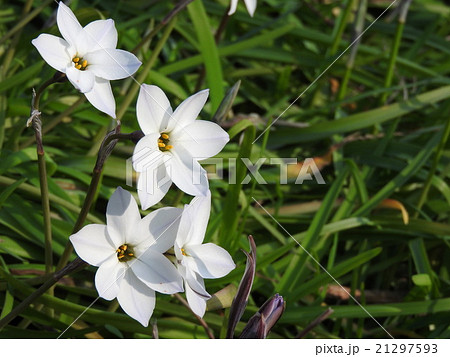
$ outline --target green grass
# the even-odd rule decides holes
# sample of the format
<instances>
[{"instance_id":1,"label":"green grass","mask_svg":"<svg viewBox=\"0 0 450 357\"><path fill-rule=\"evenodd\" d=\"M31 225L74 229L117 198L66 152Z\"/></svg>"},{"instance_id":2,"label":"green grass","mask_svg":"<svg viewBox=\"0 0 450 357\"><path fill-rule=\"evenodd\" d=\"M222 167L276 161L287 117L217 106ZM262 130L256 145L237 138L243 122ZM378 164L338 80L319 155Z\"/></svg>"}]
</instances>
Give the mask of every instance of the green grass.
<instances>
[{"instance_id":1,"label":"green grass","mask_svg":"<svg viewBox=\"0 0 450 357\"><path fill-rule=\"evenodd\" d=\"M450 168L449 126L450 114L450 74L448 40L450 7L438 1L413 0L404 23L390 10L363 35L360 42L321 74L351 42L354 25L365 29L391 2L354 0L329 2L260 0L254 18L249 17L241 0L236 14L230 17L217 44L214 37L228 6L229 0L195 0L168 24L157 27L172 8L171 2L113 1L73 1L71 6L83 25L100 18L114 18L119 34L119 48L130 51L139 45L136 54L144 64L134 77L140 82L158 85L167 93L174 107L197 89L210 88L210 98L200 116L203 120L219 120L232 139L217 157L225 159L225 179L211 179L212 211L205 241L211 241L228 249L238 267L224 278L206 281L207 291L214 293L230 284L237 286L245 269L245 256L240 249L248 250L247 235L253 235L257 246L257 271L248 307L236 331L276 292L286 299L286 312L268 337L293 338L330 306L335 312L305 338L389 338L371 316L396 338L450 338ZM56 24L47 22L57 7L52 1L5 1L0 7L0 314L1 319L45 281L45 242L34 131L24 125L29 116L32 90L55 74L30 43L42 32L58 34ZM115 125L110 118L94 109L69 83L52 85L41 98L41 106L51 215L54 265L59 261L84 201L98 150L106 132ZM63 278L52 291L41 296L0 331L0 338L56 338L97 296L93 281L95 268L89 267ZM63 337L81 338L95 335L107 338L152 337L152 327L145 328L127 316L115 303L99 299ZM128 141L120 141L107 162L86 223L104 223L107 201L117 186L126 187L126 167L134 146ZM208 338L195 317L173 297L158 295L154 313L161 338ZM130 79L112 82L123 134L138 130L135 106L138 86ZM268 159L291 158L302 160L315 157L326 184L320 185L306 179L303 184L294 184L300 168L294 165L287 166L287 185L281 182L280 167ZM227 310L208 311L203 318L218 338L226 325ZM249 173L240 158L249 158L252 163L267 157L259 172L268 184L258 184L252 175L249 183L240 183ZM157 207L188 204L191 198L172 189ZM231 96L215 115L226 92L240 80L240 86L231 111L223 117ZM409 223L404 225L400 211L380 205L387 198L400 202L409 214ZM365 311L344 293L335 296L337 281L361 301ZM228 184L229 159L236 159L236 184ZM149 42L140 43L156 26L157 30ZM273 124L254 144L269 122ZM298 96L321 76L299 99Z\"/></svg>"}]
</instances>

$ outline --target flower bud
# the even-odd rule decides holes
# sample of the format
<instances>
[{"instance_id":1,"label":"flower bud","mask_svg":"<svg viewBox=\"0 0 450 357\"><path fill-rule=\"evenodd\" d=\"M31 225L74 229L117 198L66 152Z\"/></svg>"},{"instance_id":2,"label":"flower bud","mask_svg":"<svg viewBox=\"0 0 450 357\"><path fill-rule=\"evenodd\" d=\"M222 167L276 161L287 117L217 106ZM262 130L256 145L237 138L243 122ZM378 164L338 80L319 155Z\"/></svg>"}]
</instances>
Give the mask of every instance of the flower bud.
<instances>
[{"instance_id":1,"label":"flower bud","mask_svg":"<svg viewBox=\"0 0 450 357\"><path fill-rule=\"evenodd\" d=\"M256 314L250 318L247 324L244 328L239 338L248 339L262 339L266 338L269 332L279 319L283 313L285 308L285 303L283 298L279 294L275 294L272 298L265 302Z\"/></svg>"}]
</instances>

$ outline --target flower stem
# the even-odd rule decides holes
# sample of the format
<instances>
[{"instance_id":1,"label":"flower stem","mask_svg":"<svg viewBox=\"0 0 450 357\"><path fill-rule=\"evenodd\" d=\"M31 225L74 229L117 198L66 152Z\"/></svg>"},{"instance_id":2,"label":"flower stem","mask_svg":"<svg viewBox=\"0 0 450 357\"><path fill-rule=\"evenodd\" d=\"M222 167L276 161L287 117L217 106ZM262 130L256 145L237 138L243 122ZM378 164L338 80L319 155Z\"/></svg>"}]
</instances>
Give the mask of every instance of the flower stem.
<instances>
[{"instance_id":1,"label":"flower stem","mask_svg":"<svg viewBox=\"0 0 450 357\"><path fill-rule=\"evenodd\" d=\"M102 175L104 164L114 148L118 140L114 136L120 135L120 123L115 129L107 134L104 139L97 156L97 161L93 170L92 178L82 207L76 222L72 231L73 235L82 228L96 195L98 186ZM57 266L58 270L65 266L68 262L73 251L73 247L69 239L61 256ZM113 137L113 139L109 138Z\"/></svg>"},{"instance_id":2,"label":"flower stem","mask_svg":"<svg viewBox=\"0 0 450 357\"><path fill-rule=\"evenodd\" d=\"M120 120L123 116L131 103L135 97L140 87L140 84L147 80L146 79L150 70L153 66L169 36L174 27L176 18L173 18L167 26L161 38L158 42L150 57L146 62L134 85L131 87L123 101L117 113L117 119Z\"/></svg>"},{"instance_id":3,"label":"flower stem","mask_svg":"<svg viewBox=\"0 0 450 357\"><path fill-rule=\"evenodd\" d=\"M347 21L351 13L351 10L353 6L353 0L347 0L345 7L343 11L340 15L336 24L333 30L333 42L331 46L328 51L328 56L334 56L339 48L345 28L347 24Z\"/></svg>"},{"instance_id":4,"label":"flower stem","mask_svg":"<svg viewBox=\"0 0 450 357\"><path fill-rule=\"evenodd\" d=\"M346 94L348 85L354 65L355 59L359 48L360 42L360 36L363 30L366 11L367 9L367 0L361 0L358 7L357 14L355 19L352 39L352 43L359 38L354 44L350 50L350 54L346 63L346 70L340 86L338 91L337 100L340 101L344 99Z\"/></svg>"},{"instance_id":5,"label":"flower stem","mask_svg":"<svg viewBox=\"0 0 450 357\"><path fill-rule=\"evenodd\" d=\"M172 202L171 206L176 207L180 204L181 201L184 196L184 192L180 190L179 189L175 196Z\"/></svg>"},{"instance_id":6,"label":"flower stem","mask_svg":"<svg viewBox=\"0 0 450 357\"><path fill-rule=\"evenodd\" d=\"M2 319L0 321L0 330L4 327L23 311L38 298L48 290L55 284L63 277L68 274L73 272L78 269L83 267L88 264L78 258L72 262L62 269L53 274L48 280L31 294L27 297L19 304L7 315ZM0 276L6 273L0 268Z\"/></svg>"},{"instance_id":7,"label":"flower stem","mask_svg":"<svg viewBox=\"0 0 450 357\"><path fill-rule=\"evenodd\" d=\"M321 323L329 317L334 311L332 308L328 308L313 321L302 331L294 338L299 339L300 339L304 337L312 330Z\"/></svg>"},{"instance_id":8,"label":"flower stem","mask_svg":"<svg viewBox=\"0 0 450 357\"><path fill-rule=\"evenodd\" d=\"M414 218L417 218L423 205L426 201L431 184L439 162L443 153L445 147L450 133L450 120L447 119L442 137L440 142L437 147L435 156L433 160L432 165L429 172L425 183L418 201L415 214L414 213ZM449 108L447 105L447 109Z\"/></svg>"},{"instance_id":9,"label":"flower stem","mask_svg":"<svg viewBox=\"0 0 450 357\"><path fill-rule=\"evenodd\" d=\"M79 215L73 229L72 234L78 232L82 227L89 211L92 203L95 197L95 195L102 172L94 170L92 177L85 200ZM69 239L57 265L57 270L65 266L68 262L73 251L73 247Z\"/></svg>"},{"instance_id":10,"label":"flower stem","mask_svg":"<svg viewBox=\"0 0 450 357\"><path fill-rule=\"evenodd\" d=\"M141 41L131 52L135 54L148 42L167 24L172 20L176 14L184 9L189 3L193 1L194 0L181 0L174 8L173 10L169 12L163 20L148 34L144 37Z\"/></svg>"},{"instance_id":11,"label":"flower stem","mask_svg":"<svg viewBox=\"0 0 450 357\"><path fill-rule=\"evenodd\" d=\"M57 74L42 84L38 91L33 93L31 109L31 116L27 123L28 126L31 123L35 132L39 177L42 208L43 215L45 256L45 271L47 274L53 271L52 231L51 227L50 205L45 158L45 153L43 145L41 114L39 111L40 98L47 87L60 81L65 75L58 72ZM48 309L49 316L53 316L53 311ZM50 289L49 294L53 293L52 289Z\"/></svg>"},{"instance_id":12,"label":"flower stem","mask_svg":"<svg viewBox=\"0 0 450 357\"><path fill-rule=\"evenodd\" d=\"M400 11L398 19L394 41L385 78L384 87L387 90L380 96L380 105L385 105L387 100L388 94L387 89L392 85L393 75L401 42L407 15L411 0L403 0L399 5ZM376 149L375 154L382 156L388 144L391 140L402 117L398 117L392 121L387 129L384 137ZM372 167L365 178L370 178L375 169ZM374 134L378 134L378 127L374 126Z\"/></svg>"},{"instance_id":13,"label":"flower stem","mask_svg":"<svg viewBox=\"0 0 450 357\"><path fill-rule=\"evenodd\" d=\"M211 330L205 320L195 314L191 309L188 303L182 296L177 293L176 293L172 296L175 296L181 303L184 306L190 311L192 312L192 313L196 318L205 330L205 331L210 339L215 339L215 338Z\"/></svg>"},{"instance_id":14,"label":"flower stem","mask_svg":"<svg viewBox=\"0 0 450 357\"><path fill-rule=\"evenodd\" d=\"M387 69L384 84L384 88L389 88L392 84L393 76L396 63L401 42L405 24L406 20L406 16L411 2L411 0L404 0L399 4L400 12L397 25L394 41L393 45L390 52L389 64ZM389 92L385 91L380 98L380 104L382 105L386 104Z\"/></svg>"}]
</instances>

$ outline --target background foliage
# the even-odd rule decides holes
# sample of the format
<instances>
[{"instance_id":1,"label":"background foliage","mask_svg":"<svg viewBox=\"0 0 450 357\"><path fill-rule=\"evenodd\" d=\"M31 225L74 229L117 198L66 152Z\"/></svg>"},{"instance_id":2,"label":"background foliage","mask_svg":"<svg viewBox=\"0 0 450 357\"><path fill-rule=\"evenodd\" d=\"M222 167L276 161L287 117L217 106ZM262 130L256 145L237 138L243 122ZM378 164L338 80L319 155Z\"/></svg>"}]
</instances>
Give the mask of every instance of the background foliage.
<instances>
[{"instance_id":1,"label":"background foliage","mask_svg":"<svg viewBox=\"0 0 450 357\"><path fill-rule=\"evenodd\" d=\"M361 337L389 337L378 324L340 289L324 268L364 304L366 310L395 337L450 337L450 226L448 222L450 202L450 153L448 145L450 102L449 58L450 8L444 1L414 0L408 11L406 25L399 21L399 7L393 6L362 37L361 41L338 58L354 38L353 32L367 28L392 2L380 0L304 1L259 0L255 16L251 19L241 1L238 12L221 25L229 1L196 0L160 29L150 42L140 42L173 8L175 1L79 1L72 1L71 7L83 25L98 18L114 18L119 34L118 48L134 50L144 64L135 77L140 82L161 86L175 106L198 89L211 88L211 97L200 118L212 119L227 89L240 80L240 88L231 112L220 122L233 138L218 158L298 158L314 157L327 184L319 185L313 181L295 184L300 165L288 166L288 184L280 184L279 166L266 163L259 170L268 184L249 183L233 185L212 176L213 207L206 241L212 241L228 249L239 266L225 278L206 282L208 291L215 292L230 284L238 284L244 270L245 256L239 249L248 250L247 235L254 235L257 247L257 274L244 321L250 317L266 299L278 292L286 299L286 311L270 336L274 338L294 338L330 305L335 312L306 336L310 338ZM24 126L30 110L31 91L53 75L53 69L45 64L30 42L42 32L58 34L54 19L56 4L50 0L4 1L0 8L0 260L2 271L0 286L1 318L44 280L44 236L33 130ZM105 133L113 127L111 119L93 108L69 83L54 85L41 100L52 219L53 244L55 259L62 253L84 199L97 152ZM45 294L1 331L1 338L56 338L98 296L92 281L96 269L86 268L59 281L53 295ZM100 299L67 331L63 337L152 337L152 325L146 329L123 313L116 303ZM158 295L153 321L162 338L203 338L207 335L194 316L173 297ZM87 221L103 223L107 199L118 185L126 187L126 167L134 147L130 142L119 142L106 165L94 207ZM132 79L112 82L124 134L138 129L135 107L137 85ZM204 318L216 337L224 336L228 309L207 312ZM173 188L161 204L178 205L191 201ZM247 173L242 162L237 160L236 174L239 183ZM251 142L273 121L274 125L255 143ZM216 42L213 37L219 27L224 29ZM306 254L296 240L311 254Z\"/></svg>"}]
</instances>

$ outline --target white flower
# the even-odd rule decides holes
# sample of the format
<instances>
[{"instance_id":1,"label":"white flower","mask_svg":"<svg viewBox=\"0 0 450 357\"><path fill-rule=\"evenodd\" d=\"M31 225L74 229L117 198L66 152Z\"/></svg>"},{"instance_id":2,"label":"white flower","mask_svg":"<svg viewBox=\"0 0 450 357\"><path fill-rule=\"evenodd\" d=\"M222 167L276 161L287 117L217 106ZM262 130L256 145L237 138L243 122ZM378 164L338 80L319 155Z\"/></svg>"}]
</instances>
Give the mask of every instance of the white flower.
<instances>
[{"instance_id":1,"label":"white flower","mask_svg":"<svg viewBox=\"0 0 450 357\"><path fill-rule=\"evenodd\" d=\"M177 109L173 112L168 99L162 90L157 86L142 84L137 102L137 117L140 127L145 135L136 145L132 159L134 169L140 173L137 186L142 208L146 209L161 200L167 192L172 182L181 190L193 196L205 196L209 189L206 172L197 161L208 158L220 152L229 139L228 135L218 124L208 121L196 120L207 99L209 90L204 90L197 93L188 98L179 105Z\"/></svg>"},{"instance_id":2,"label":"white flower","mask_svg":"<svg viewBox=\"0 0 450 357\"><path fill-rule=\"evenodd\" d=\"M108 202L106 215L107 225L95 224L87 225L77 233L69 237L79 257L91 265L99 267L95 276L95 283L99 296L107 300L111 300L117 297L119 304L127 314L138 321L143 325L147 326L155 305L155 291L167 294L183 291L181 276L173 264L162 254L173 246L182 210L177 208L162 208L152 212L142 220L136 202L129 192L119 187Z\"/></svg>"},{"instance_id":3,"label":"white flower","mask_svg":"<svg viewBox=\"0 0 450 357\"><path fill-rule=\"evenodd\" d=\"M194 198L189 205L186 205L183 211L174 247L175 252L178 264L178 270L183 277L185 285L186 298L193 312L201 317L204 315L206 307L206 300L211 297L205 289L203 278L213 279L223 277L236 267L229 253L224 249L212 243L202 244L204 237L210 213L211 203L211 195L208 190L208 195L204 197L200 196Z\"/></svg>"},{"instance_id":4,"label":"white flower","mask_svg":"<svg viewBox=\"0 0 450 357\"><path fill-rule=\"evenodd\" d=\"M91 104L101 111L115 118L115 102L109 81L129 77L138 69L141 63L133 54L123 50L116 49L118 35L112 19L93 21L83 28L70 9L60 0L57 15L57 22L62 38L47 34L42 34L31 42L37 49L45 61L56 70L65 73L70 82L83 93Z\"/></svg>"},{"instance_id":5,"label":"white flower","mask_svg":"<svg viewBox=\"0 0 450 357\"><path fill-rule=\"evenodd\" d=\"M251 17L252 15L252 18L256 9L257 4L257 0L244 0L246 7ZM231 15L235 13L237 7L238 1L239 0L231 0L230 9L228 13L228 15Z\"/></svg>"}]
</instances>

